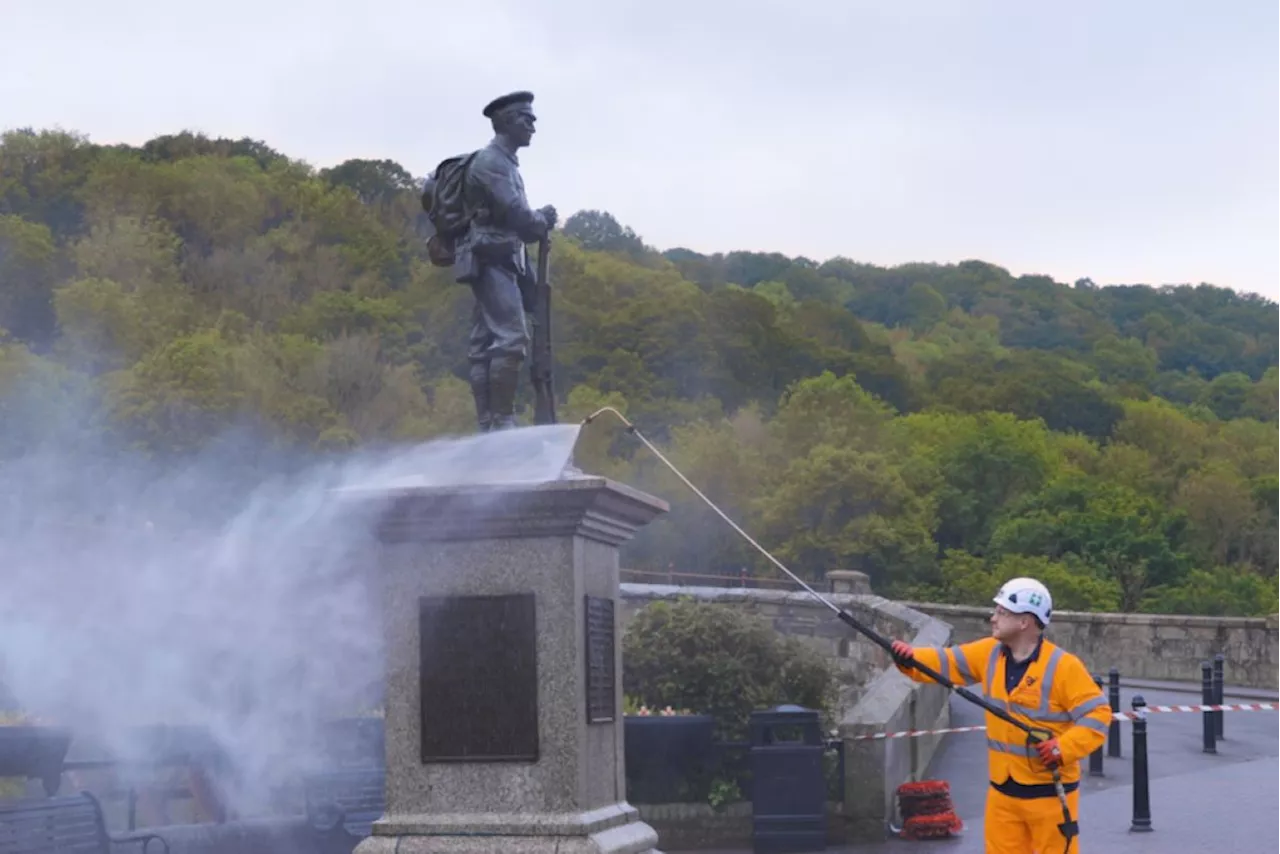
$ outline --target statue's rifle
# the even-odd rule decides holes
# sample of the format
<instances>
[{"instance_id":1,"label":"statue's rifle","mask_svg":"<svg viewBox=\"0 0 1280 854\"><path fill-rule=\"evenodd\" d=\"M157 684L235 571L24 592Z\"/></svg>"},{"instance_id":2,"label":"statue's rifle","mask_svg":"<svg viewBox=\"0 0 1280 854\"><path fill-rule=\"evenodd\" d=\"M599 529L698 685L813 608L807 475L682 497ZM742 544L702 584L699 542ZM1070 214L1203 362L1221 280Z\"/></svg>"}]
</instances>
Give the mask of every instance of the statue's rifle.
<instances>
[{"instance_id":1,"label":"statue's rifle","mask_svg":"<svg viewBox=\"0 0 1280 854\"><path fill-rule=\"evenodd\" d=\"M535 424L541 425L557 423L553 374L551 335L551 292L549 275L550 234L542 237L539 242L534 300L532 348L530 363L530 377L535 396Z\"/></svg>"}]
</instances>

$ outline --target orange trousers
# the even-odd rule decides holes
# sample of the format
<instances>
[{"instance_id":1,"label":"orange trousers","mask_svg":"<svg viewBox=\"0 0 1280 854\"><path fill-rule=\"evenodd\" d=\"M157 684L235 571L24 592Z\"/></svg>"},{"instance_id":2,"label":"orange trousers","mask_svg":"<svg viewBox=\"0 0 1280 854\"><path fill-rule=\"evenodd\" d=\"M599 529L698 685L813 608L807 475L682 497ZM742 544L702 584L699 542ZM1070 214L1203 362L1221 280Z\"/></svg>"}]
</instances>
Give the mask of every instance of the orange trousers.
<instances>
[{"instance_id":1,"label":"orange trousers","mask_svg":"<svg viewBox=\"0 0 1280 854\"><path fill-rule=\"evenodd\" d=\"M988 788L984 820L985 854L1065 854L1066 840L1058 828L1063 820L1061 804L1057 797L1026 799L1014 798ZM1073 820L1078 820L1078 805L1079 789L1067 794L1067 803ZM1080 854L1080 836L1072 838L1069 854Z\"/></svg>"}]
</instances>

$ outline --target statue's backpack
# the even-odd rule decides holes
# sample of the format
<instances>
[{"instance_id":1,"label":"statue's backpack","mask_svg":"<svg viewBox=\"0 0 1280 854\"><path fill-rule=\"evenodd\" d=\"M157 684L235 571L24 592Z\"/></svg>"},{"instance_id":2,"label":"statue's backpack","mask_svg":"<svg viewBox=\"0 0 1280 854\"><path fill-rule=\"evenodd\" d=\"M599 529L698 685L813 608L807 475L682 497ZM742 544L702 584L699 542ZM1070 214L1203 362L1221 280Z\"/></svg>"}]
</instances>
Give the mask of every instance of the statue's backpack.
<instances>
[{"instance_id":1,"label":"statue's backpack","mask_svg":"<svg viewBox=\"0 0 1280 854\"><path fill-rule=\"evenodd\" d=\"M427 241L428 255L435 266L451 267L455 261L456 243L469 229L471 215L466 207L464 194L467 171L477 152L455 156L441 162L426 183L422 198L422 206L435 231Z\"/></svg>"}]
</instances>

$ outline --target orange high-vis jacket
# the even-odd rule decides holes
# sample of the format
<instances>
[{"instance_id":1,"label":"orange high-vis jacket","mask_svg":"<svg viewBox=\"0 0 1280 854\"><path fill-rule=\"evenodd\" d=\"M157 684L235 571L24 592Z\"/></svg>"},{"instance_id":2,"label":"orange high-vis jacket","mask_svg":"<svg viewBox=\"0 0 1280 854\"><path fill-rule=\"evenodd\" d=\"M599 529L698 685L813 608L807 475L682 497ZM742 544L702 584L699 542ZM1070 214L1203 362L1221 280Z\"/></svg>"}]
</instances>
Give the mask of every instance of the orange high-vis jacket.
<instances>
[{"instance_id":1,"label":"orange high-vis jacket","mask_svg":"<svg viewBox=\"0 0 1280 854\"><path fill-rule=\"evenodd\" d=\"M958 685L981 685L986 699L1034 728L1054 733L1062 753L1061 778L1064 784L1076 782L1080 777L1079 761L1103 745L1113 713L1098 685L1080 659L1043 638L1037 658L1030 662L1021 681L1007 694L1005 688L1005 647L994 638L988 637L974 642L942 648L916 648L915 659ZM1009 779L1027 785L1053 783L1052 773L1041 761L1025 732L988 712L985 717L990 781L999 784ZM899 670L917 682L933 681L913 668L898 665Z\"/></svg>"}]
</instances>

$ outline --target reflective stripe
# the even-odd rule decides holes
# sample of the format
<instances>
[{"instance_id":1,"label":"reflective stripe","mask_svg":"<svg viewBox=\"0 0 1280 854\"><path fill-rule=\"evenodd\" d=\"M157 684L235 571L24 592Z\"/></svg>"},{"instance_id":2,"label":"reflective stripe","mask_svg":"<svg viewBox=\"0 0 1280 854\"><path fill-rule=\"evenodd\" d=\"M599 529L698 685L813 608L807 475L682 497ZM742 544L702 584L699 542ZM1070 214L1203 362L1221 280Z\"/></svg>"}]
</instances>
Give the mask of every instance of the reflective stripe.
<instances>
[{"instance_id":1,"label":"reflective stripe","mask_svg":"<svg viewBox=\"0 0 1280 854\"><path fill-rule=\"evenodd\" d=\"M960 678L964 680L966 684L972 684L978 682L978 676L974 674L962 649L958 646L953 646L948 648L954 659L957 672Z\"/></svg>"},{"instance_id":2,"label":"reflective stripe","mask_svg":"<svg viewBox=\"0 0 1280 854\"><path fill-rule=\"evenodd\" d=\"M943 677L952 681L946 651L943 647L934 646L929 648L930 651L938 655L939 665L938 669Z\"/></svg>"},{"instance_id":3,"label":"reflective stripe","mask_svg":"<svg viewBox=\"0 0 1280 854\"><path fill-rule=\"evenodd\" d=\"M1050 657L1041 682L1041 702L1037 711L1038 715L1045 716L1049 715L1049 708L1057 666L1064 653L1062 649L1055 647ZM1046 717L1041 717L1042 720L1050 720Z\"/></svg>"},{"instance_id":4,"label":"reflective stripe","mask_svg":"<svg viewBox=\"0 0 1280 854\"><path fill-rule=\"evenodd\" d=\"M1102 695L1098 695L1078 705L1069 711L1070 720L1077 720L1107 703L1107 701Z\"/></svg>"},{"instance_id":5,"label":"reflective stripe","mask_svg":"<svg viewBox=\"0 0 1280 854\"><path fill-rule=\"evenodd\" d=\"M1108 724L1093 718L1082 718L1076 722L1076 725L1104 734L1108 734Z\"/></svg>"},{"instance_id":6,"label":"reflective stripe","mask_svg":"<svg viewBox=\"0 0 1280 854\"><path fill-rule=\"evenodd\" d=\"M992 696L995 690L995 680L998 661L1001 654L1002 644L998 643L993 646L989 658L986 671L986 676L985 693L990 700L1001 704L1003 701Z\"/></svg>"},{"instance_id":7,"label":"reflective stripe","mask_svg":"<svg viewBox=\"0 0 1280 854\"><path fill-rule=\"evenodd\" d=\"M1036 722L1068 722L1073 720L1069 712L1056 712L1042 711L1043 705L1039 708L1032 708L1012 703L1007 705L1010 711L1024 716Z\"/></svg>"},{"instance_id":8,"label":"reflective stripe","mask_svg":"<svg viewBox=\"0 0 1280 854\"><path fill-rule=\"evenodd\" d=\"M1032 756L1031 749L1027 744L1018 744L1010 743L988 738L987 743L988 749L993 751L1017 756L1028 757Z\"/></svg>"}]
</instances>

